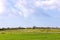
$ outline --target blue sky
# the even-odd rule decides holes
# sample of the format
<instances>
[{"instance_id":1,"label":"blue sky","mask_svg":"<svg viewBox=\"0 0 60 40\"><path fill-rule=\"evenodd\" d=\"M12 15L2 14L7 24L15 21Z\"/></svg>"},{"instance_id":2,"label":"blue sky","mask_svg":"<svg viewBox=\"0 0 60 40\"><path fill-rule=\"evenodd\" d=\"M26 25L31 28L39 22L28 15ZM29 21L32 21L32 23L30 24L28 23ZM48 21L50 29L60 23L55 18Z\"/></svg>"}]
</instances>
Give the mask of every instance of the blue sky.
<instances>
[{"instance_id":1,"label":"blue sky","mask_svg":"<svg viewBox=\"0 0 60 40\"><path fill-rule=\"evenodd\" d=\"M45 26L43 27L50 26L48 27L52 26L56 26L54 27L58 26L59 28L60 24L60 0L0 0L0 27L16 27L21 26L25 27L36 26Z\"/></svg>"}]
</instances>

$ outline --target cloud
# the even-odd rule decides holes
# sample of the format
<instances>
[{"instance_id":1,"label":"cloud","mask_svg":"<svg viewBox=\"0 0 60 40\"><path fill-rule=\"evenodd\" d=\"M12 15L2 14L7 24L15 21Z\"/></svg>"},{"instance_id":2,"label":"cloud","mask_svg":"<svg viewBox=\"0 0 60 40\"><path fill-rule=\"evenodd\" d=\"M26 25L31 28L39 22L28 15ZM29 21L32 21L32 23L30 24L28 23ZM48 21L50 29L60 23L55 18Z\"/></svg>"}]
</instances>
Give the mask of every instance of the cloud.
<instances>
[{"instance_id":1,"label":"cloud","mask_svg":"<svg viewBox=\"0 0 60 40\"><path fill-rule=\"evenodd\" d=\"M28 8L28 5L26 4L28 4L26 0L16 0L18 1L14 0L6 0L6 5L7 13L11 14L9 13L11 13L15 15L18 15L26 17L30 14L34 12L34 9L30 8Z\"/></svg>"},{"instance_id":2,"label":"cloud","mask_svg":"<svg viewBox=\"0 0 60 40\"><path fill-rule=\"evenodd\" d=\"M47 9L53 9L57 8L60 9L60 5L58 4L60 4L60 0L47 0L43 1L39 0L34 0L35 6L37 7L41 7Z\"/></svg>"},{"instance_id":3,"label":"cloud","mask_svg":"<svg viewBox=\"0 0 60 40\"><path fill-rule=\"evenodd\" d=\"M26 0L20 0L15 4L15 8L16 6L19 10L20 9L19 15L20 14L21 16L21 14L25 17L26 17L30 14L34 12L34 9L30 8L28 8L28 5L26 4L28 4Z\"/></svg>"},{"instance_id":4,"label":"cloud","mask_svg":"<svg viewBox=\"0 0 60 40\"><path fill-rule=\"evenodd\" d=\"M4 11L2 10L6 10L6 12L10 14L11 12L11 15L15 14L13 15L18 15L22 16L27 17L31 14L36 12L35 8L36 9L37 8L41 8L45 10L49 10L47 9L51 10L56 9L60 10L60 0L5 0L5 2L1 0L0 1L0 7L1 5L0 9L0 13Z\"/></svg>"},{"instance_id":5,"label":"cloud","mask_svg":"<svg viewBox=\"0 0 60 40\"><path fill-rule=\"evenodd\" d=\"M60 7L60 1L58 0L43 0L45 1L39 0L30 0L30 2L26 0L20 0L16 2L15 7L19 9L20 11L19 12L20 16L21 14L25 17L26 17L30 14L35 12L36 10L34 9L39 8L41 8L45 10L46 10L50 9L48 10L58 9L59 11Z\"/></svg>"},{"instance_id":6,"label":"cloud","mask_svg":"<svg viewBox=\"0 0 60 40\"><path fill-rule=\"evenodd\" d=\"M3 0L0 0L0 15L3 13L5 9L4 2Z\"/></svg>"}]
</instances>

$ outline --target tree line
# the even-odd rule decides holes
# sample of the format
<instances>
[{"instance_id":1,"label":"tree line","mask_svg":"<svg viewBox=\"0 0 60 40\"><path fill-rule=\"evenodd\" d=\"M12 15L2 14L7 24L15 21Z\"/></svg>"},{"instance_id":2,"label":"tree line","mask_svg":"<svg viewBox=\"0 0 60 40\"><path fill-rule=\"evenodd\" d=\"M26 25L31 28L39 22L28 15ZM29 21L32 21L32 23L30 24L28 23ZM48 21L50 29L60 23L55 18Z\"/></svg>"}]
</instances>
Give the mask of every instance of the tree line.
<instances>
[{"instance_id":1,"label":"tree line","mask_svg":"<svg viewBox=\"0 0 60 40\"><path fill-rule=\"evenodd\" d=\"M11 28L7 27L8 28L0 28L0 30L12 30L23 29L60 29L59 27L39 27L35 26L31 27L28 27L24 28L26 27L22 27L18 26L20 27Z\"/></svg>"}]
</instances>

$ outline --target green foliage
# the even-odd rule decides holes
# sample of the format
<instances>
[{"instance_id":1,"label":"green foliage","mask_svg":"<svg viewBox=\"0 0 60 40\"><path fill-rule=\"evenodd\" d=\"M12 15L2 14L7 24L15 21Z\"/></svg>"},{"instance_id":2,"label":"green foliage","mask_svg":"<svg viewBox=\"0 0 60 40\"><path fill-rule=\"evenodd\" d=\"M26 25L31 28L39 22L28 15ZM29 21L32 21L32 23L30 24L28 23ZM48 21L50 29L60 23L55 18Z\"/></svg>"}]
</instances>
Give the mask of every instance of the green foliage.
<instances>
[{"instance_id":1,"label":"green foliage","mask_svg":"<svg viewBox=\"0 0 60 40\"><path fill-rule=\"evenodd\" d=\"M17 30L7 30L3 31L5 30L0 31L0 40L60 40L60 33L57 32L55 33L56 32L48 33L49 32L52 30L44 29L19 29ZM54 32L54 29L53 30ZM47 30L49 31L46 31ZM56 30L55 29L55 31L56 31Z\"/></svg>"}]
</instances>

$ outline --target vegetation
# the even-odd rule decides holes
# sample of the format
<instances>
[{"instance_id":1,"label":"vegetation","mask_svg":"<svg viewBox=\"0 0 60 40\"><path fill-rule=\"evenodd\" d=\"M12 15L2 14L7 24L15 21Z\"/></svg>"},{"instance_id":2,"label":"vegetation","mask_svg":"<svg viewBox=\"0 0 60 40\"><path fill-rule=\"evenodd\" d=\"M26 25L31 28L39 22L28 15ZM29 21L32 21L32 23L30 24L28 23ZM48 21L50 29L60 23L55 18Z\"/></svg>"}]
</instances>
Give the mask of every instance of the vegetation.
<instances>
[{"instance_id":1,"label":"vegetation","mask_svg":"<svg viewBox=\"0 0 60 40\"><path fill-rule=\"evenodd\" d=\"M60 28L56 28L44 27L46 28L42 27L38 27L34 26L32 28L28 27L30 28L17 27L19 28L4 28L0 29L0 40L60 40Z\"/></svg>"}]
</instances>

